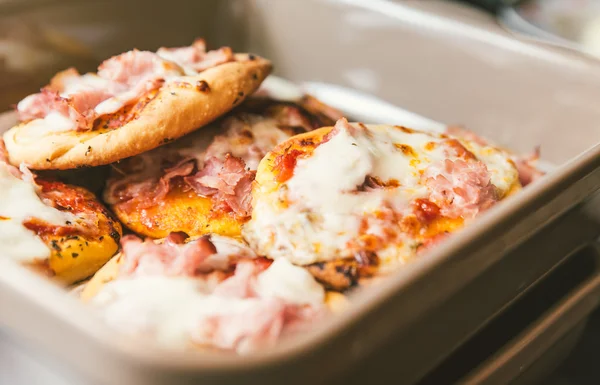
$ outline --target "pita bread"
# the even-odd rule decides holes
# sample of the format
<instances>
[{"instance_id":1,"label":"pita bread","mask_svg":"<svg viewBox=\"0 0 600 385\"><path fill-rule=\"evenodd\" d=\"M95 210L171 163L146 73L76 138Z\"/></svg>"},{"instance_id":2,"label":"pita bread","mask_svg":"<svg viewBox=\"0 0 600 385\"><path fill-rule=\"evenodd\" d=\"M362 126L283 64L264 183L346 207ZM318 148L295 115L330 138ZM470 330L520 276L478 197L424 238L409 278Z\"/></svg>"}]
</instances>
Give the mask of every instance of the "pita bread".
<instances>
[{"instance_id":1,"label":"pita bread","mask_svg":"<svg viewBox=\"0 0 600 385\"><path fill-rule=\"evenodd\" d=\"M259 87L261 83L270 72L272 67L268 60L252 55L236 54L236 61L225 63L206 70L197 75L184 77L178 82L165 84L141 110L136 118L115 129L98 129L80 132L76 131L40 133L38 129L34 130L32 126L37 120L15 126L4 134L4 138L11 163L17 165L24 162L32 169L68 169L103 165L145 152L178 138L203 126L227 112L239 104ZM195 86L202 83L203 87Z\"/></svg>"}]
</instances>

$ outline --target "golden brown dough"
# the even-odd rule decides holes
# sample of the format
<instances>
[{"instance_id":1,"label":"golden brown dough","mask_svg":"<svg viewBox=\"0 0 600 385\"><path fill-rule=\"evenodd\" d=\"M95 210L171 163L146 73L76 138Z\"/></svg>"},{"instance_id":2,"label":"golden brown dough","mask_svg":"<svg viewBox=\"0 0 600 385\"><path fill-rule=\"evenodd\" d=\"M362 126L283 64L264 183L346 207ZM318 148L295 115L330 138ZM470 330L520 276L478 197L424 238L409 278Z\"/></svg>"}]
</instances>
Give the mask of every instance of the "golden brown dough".
<instances>
[{"instance_id":1,"label":"golden brown dough","mask_svg":"<svg viewBox=\"0 0 600 385\"><path fill-rule=\"evenodd\" d=\"M101 128L85 132L72 131L43 134L32 134L33 130L27 130L29 123L15 126L3 134L11 164L18 165L23 162L33 169L66 169L107 164L145 152L202 127L242 102L247 96L255 91L270 72L272 67L268 60L254 56L250 57L246 54L236 54L236 61L222 64L204 71L198 75L182 78L182 82L168 84L159 89L156 95L143 107L136 119L132 120L120 127L112 130ZM202 81L206 82L209 87L195 87Z\"/></svg>"}]
</instances>

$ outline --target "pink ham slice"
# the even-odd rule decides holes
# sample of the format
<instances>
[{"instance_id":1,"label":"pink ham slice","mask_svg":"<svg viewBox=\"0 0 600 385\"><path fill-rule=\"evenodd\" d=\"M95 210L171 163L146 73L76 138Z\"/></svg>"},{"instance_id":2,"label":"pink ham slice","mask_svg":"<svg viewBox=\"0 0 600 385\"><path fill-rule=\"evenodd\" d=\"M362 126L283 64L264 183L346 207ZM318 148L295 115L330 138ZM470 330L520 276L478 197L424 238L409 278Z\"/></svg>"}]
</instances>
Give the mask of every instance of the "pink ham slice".
<instances>
[{"instance_id":1,"label":"pink ham slice","mask_svg":"<svg viewBox=\"0 0 600 385\"><path fill-rule=\"evenodd\" d=\"M66 73L61 73L51 81L50 85L37 94L30 95L18 104L17 109L20 120L25 121L46 117L50 112L55 112L73 121L75 128L80 131L92 129L94 121L101 115L115 112L125 105L138 99L146 93L161 86L165 76L170 75L181 75L182 71L175 64L168 62L151 52L133 50L106 60L99 66L98 77L106 81L100 85L86 84L84 78L70 70ZM104 107L100 115L96 110L97 106L114 97L118 98L118 102L111 104L110 108ZM66 84L69 84L74 91L70 92ZM66 91L67 95L61 96Z\"/></svg>"},{"instance_id":2,"label":"pink ham slice","mask_svg":"<svg viewBox=\"0 0 600 385\"><path fill-rule=\"evenodd\" d=\"M70 97L61 97L57 91L53 91L49 89L43 89L40 93L31 95L21 101L17 106L17 112L21 121L27 121L46 117L50 112L54 112L72 121L73 127L79 130L83 130L90 129L94 119L94 114L90 107L94 107L98 102L104 100L105 96L93 91L89 92L82 92Z\"/></svg>"},{"instance_id":3,"label":"pink ham slice","mask_svg":"<svg viewBox=\"0 0 600 385\"><path fill-rule=\"evenodd\" d=\"M429 199L439 207L442 215L454 218L459 217L472 218L479 212L488 208L498 201L496 187L490 182L490 174L485 164L477 160L471 160L467 161L460 159L454 161L447 159L427 168L423 174L424 182L431 192Z\"/></svg>"},{"instance_id":4,"label":"pink ham slice","mask_svg":"<svg viewBox=\"0 0 600 385\"><path fill-rule=\"evenodd\" d=\"M238 216L245 217L250 216L251 206L251 185L255 175L255 171L250 171L246 169L244 161L240 159L227 154L224 161L214 157L208 159L205 163L204 167L195 174L184 178L185 182L193 188L198 194L213 197L218 206L224 209L229 209Z\"/></svg>"},{"instance_id":5,"label":"pink ham slice","mask_svg":"<svg viewBox=\"0 0 600 385\"><path fill-rule=\"evenodd\" d=\"M522 157L517 157L515 160L515 164L517 168L519 175L519 179L522 186L526 186L531 183L535 181L545 175L545 173L535 167L535 163L539 160L540 154L540 149L541 148L537 147L532 154Z\"/></svg>"},{"instance_id":6,"label":"pink ham slice","mask_svg":"<svg viewBox=\"0 0 600 385\"><path fill-rule=\"evenodd\" d=\"M206 45L203 39L197 39L191 46L175 48L160 48L156 54L174 61L180 65L190 68L198 72L235 60L232 50L228 47L223 47L219 49L207 52L206 49Z\"/></svg>"},{"instance_id":7,"label":"pink ham slice","mask_svg":"<svg viewBox=\"0 0 600 385\"><path fill-rule=\"evenodd\" d=\"M540 148L536 147L533 152L533 153L527 156L512 156L513 160L517 168L519 175L519 179L522 186L525 186L540 178L546 174L543 171L539 170L535 165L540 156ZM486 140L472 132L462 127L456 126L447 126L447 133L456 137L471 141L483 146L489 145Z\"/></svg>"},{"instance_id":8,"label":"pink ham slice","mask_svg":"<svg viewBox=\"0 0 600 385\"><path fill-rule=\"evenodd\" d=\"M121 244L125 261L121 268L121 272L126 275L158 275L181 276L195 276L199 274L199 269L205 269L203 262L209 257L217 252L216 248L208 236L201 237L183 246L186 237L179 233L173 233L161 244L157 244L150 240L144 241L135 236L127 235L121 240Z\"/></svg>"},{"instance_id":9,"label":"pink ham slice","mask_svg":"<svg viewBox=\"0 0 600 385\"><path fill-rule=\"evenodd\" d=\"M251 185L255 175L255 171L250 171L246 169L244 161L239 158L227 154L224 161L214 157L208 158L201 169L194 174L193 172L196 168L196 158L183 158L173 166L164 170L164 174L158 179L156 170L142 178L125 178L117 183L110 184L105 197L109 203L135 205L139 208L146 208L159 204L168 193L175 178L183 178L184 182L200 195L212 197L215 202L215 207L242 217L250 216L251 206Z\"/></svg>"},{"instance_id":10,"label":"pink ham slice","mask_svg":"<svg viewBox=\"0 0 600 385\"><path fill-rule=\"evenodd\" d=\"M184 75L184 71L179 65L185 65L199 72L220 64L235 60L233 52L227 46L207 53L203 42L197 41L192 46L172 49L163 48L159 51L168 52L178 63L168 60L153 52L133 50L113 57L105 61L99 66L97 75L90 75L100 81L90 82L90 77L79 75L76 70L70 69L57 74L45 88L39 93L28 96L17 105L17 110L20 120L24 122L45 117L51 112L55 112L65 117L73 122L73 129L83 131L92 129L95 120L100 116L116 112L124 106L138 99L148 92L161 87L167 77Z\"/></svg>"},{"instance_id":11,"label":"pink ham slice","mask_svg":"<svg viewBox=\"0 0 600 385\"><path fill-rule=\"evenodd\" d=\"M254 289L258 275L265 269L260 259L250 259L244 254L230 260L226 270L233 270L233 275L227 274L215 267L210 271L206 271L205 260L217 252L215 245L206 236L185 244L186 235L179 233L172 233L161 245L149 240L144 241L134 236L126 236L121 240L124 263L121 268L121 273L125 276L159 275L176 276L194 276L209 283L213 282L211 291L206 295L213 295L224 299L229 298L246 299L253 302L251 307L243 311L204 316L199 319L191 338L194 343L243 352L274 344L283 333L303 328L325 313L322 307L292 304L278 298L262 297Z\"/></svg>"},{"instance_id":12,"label":"pink ham slice","mask_svg":"<svg viewBox=\"0 0 600 385\"><path fill-rule=\"evenodd\" d=\"M240 313L210 316L202 319L198 326L196 335L191 336L194 342L203 345L214 346L223 349L237 350L240 354L274 345L280 336L295 329L297 330L307 326L312 321L319 318L321 314L312 307L300 307L275 298L260 299L251 309Z\"/></svg>"}]
</instances>

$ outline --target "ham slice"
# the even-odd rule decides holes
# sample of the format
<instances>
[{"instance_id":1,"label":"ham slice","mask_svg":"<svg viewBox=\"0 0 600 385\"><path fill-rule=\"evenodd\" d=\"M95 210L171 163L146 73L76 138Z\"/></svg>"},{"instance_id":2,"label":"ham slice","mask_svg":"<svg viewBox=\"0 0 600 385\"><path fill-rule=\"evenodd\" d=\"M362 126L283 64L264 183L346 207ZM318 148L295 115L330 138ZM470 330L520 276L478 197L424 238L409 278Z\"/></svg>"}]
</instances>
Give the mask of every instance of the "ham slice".
<instances>
[{"instance_id":1,"label":"ham slice","mask_svg":"<svg viewBox=\"0 0 600 385\"><path fill-rule=\"evenodd\" d=\"M161 87L167 79L184 75L193 75L217 65L235 60L235 56L229 47L224 47L207 53L203 42L197 40L192 46L172 49L161 48L158 53L134 50L115 56L103 62L98 68L97 74L80 75L75 69L69 69L58 74L51 80L50 84L39 93L28 96L16 106L20 121L26 122L35 119L43 119L52 112L72 121L72 129L82 131L93 129L95 120L104 115L115 113L123 107L136 101L149 92Z\"/></svg>"},{"instance_id":2,"label":"ham slice","mask_svg":"<svg viewBox=\"0 0 600 385\"><path fill-rule=\"evenodd\" d=\"M439 207L442 215L454 218L459 217L472 218L479 212L488 208L498 201L496 189L490 180L490 174L485 164L477 160L466 160L458 159L454 161L447 159L441 162L433 164L426 169L423 175L425 185L430 189L431 193L429 200Z\"/></svg>"},{"instance_id":3,"label":"ham slice","mask_svg":"<svg viewBox=\"0 0 600 385\"><path fill-rule=\"evenodd\" d=\"M193 342L203 345L214 346L223 349L231 349L243 354L258 349L274 345L281 335L287 332L307 326L309 322L317 319L321 313L311 307L303 307L287 303L275 298L268 298L257 302L255 306L245 312L236 314L218 315L202 319L198 326L197 331L192 337Z\"/></svg>"},{"instance_id":4,"label":"ham slice","mask_svg":"<svg viewBox=\"0 0 600 385\"><path fill-rule=\"evenodd\" d=\"M173 233L161 245L149 240L143 241L135 236L127 235L121 240L121 244L125 261L120 271L126 275L159 275L182 276L196 276L204 261L212 255L217 253L217 249L208 236L201 237L183 246L184 237L178 233Z\"/></svg>"},{"instance_id":5,"label":"ham slice","mask_svg":"<svg viewBox=\"0 0 600 385\"><path fill-rule=\"evenodd\" d=\"M156 52L160 56L176 63L190 72L189 69L196 72L200 72L215 66L236 60L230 47L225 47L207 52L205 43L203 39L197 39L191 46L174 48L161 48Z\"/></svg>"},{"instance_id":6,"label":"ham slice","mask_svg":"<svg viewBox=\"0 0 600 385\"><path fill-rule=\"evenodd\" d=\"M519 175L519 179L522 186L525 186L531 183L545 175L545 173L535 167L535 163L539 160L540 154L540 149L541 148L537 147L532 154L522 157L518 157L514 159Z\"/></svg>"},{"instance_id":7,"label":"ham slice","mask_svg":"<svg viewBox=\"0 0 600 385\"><path fill-rule=\"evenodd\" d=\"M244 161L240 159L227 154L224 161L214 157L210 158L205 162L204 167L195 174L184 178L185 182L195 190L198 194L206 196L211 196L219 207L228 209L240 217L246 217L250 215L251 209L251 185L255 175L255 171L250 171L246 169Z\"/></svg>"},{"instance_id":8,"label":"ham slice","mask_svg":"<svg viewBox=\"0 0 600 385\"><path fill-rule=\"evenodd\" d=\"M526 186L546 174L544 172L536 168L535 164L539 160L540 154L540 148L536 147L531 155L523 156L513 156L512 158L517 168L519 175L519 179L522 186ZM466 140L472 141L483 146L488 145L487 141L474 133L468 130L458 126L448 126L447 131L449 134Z\"/></svg>"},{"instance_id":9,"label":"ham slice","mask_svg":"<svg viewBox=\"0 0 600 385\"><path fill-rule=\"evenodd\" d=\"M198 295L188 304L202 309L189 308L185 320L178 319L177 326L185 328L180 332L194 344L232 350L243 353L274 344L282 334L306 328L310 322L319 319L326 311L321 302L314 301L314 296L299 297L289 294L290 287L300 290L287 281L298 282L295 269L302 269L291 265L283 270L292 276L262 276L272 265L259 258L245 245L229 238L214 236L214 242L208 235L185 244L186 236L181 233L171 233L161 245L149 240L144 241L134 236L127 236L122 239L122 254L124 259L119 278L104 287L110 289L111 284L138 282L144 282L143 276L165 277L178 286L184 277L193 277ZM127 297L116 298L112 294L108 300L121 300L109 312L114 318L108 317L121 327L124 320L128 322L140 312L144 314L157 314L161 308L174 309L169 303L149 301L151 312L145 313L144 303L131 303ZM206 262L216 255L229 256L229 262L224 266L213 265L210 270ZM151 321L170 323L168 313ZM161 300L185 301L186 298L168 296ZM146 332L146 318L143 322L136 325ZM275 286L265 292L265 283ZM282 290L273 292L278 286L282 284ZM316 289L309 285L307 291ZM164 280L148 282L169 282ZM158 324L157 329L165 326ZM193 293L186 299L193 298ZM173 315L180 317L182 313ZM125 291L120 294L127 296Z\"/></svg>"}]
</instances>

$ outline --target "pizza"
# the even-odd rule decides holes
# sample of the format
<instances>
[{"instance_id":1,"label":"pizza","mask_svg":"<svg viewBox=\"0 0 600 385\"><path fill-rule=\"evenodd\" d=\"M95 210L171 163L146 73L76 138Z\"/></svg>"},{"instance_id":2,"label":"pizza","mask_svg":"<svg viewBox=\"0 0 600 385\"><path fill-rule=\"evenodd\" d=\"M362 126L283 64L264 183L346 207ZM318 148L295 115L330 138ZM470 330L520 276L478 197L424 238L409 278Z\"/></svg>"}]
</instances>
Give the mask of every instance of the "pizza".
<instances>
[{"instance_id":1,"label":"pizza","mask_svg":"<svg viewBox=\"0 0 600 385\"><path fill-rule=\"evenodd\" d=\"M192 239L181 233L171 233L166 239L159 241L145 240L129 235L122 239L122 252L101 269L83 289L79 296L117 330L127 334L153 340L165 347L183 349L196 348L229 350L244 353L271 346L281 337L293 331L297 332L320 320L330 311L326 302L340 303L339 295L326 293L323 287L304 269L284 260L273 261L259 256L242 241L218 235L206 235Z\"/></svg>"},{"instance_id":2,"label":"pizza","mask_svg":"<svg viewBox=\"0 0 600 385\"><path fill-rule=\"evenodd\" d=\"M19 102L16 108L21 122L3 135L12 165L25 163L32 169L67 169L108 164L150 150L200 128L238 105L249 95L255 91L271 70L271 62L252 54L235 54L228 46L207 52L204 40L198 39L189 47L161 48L156 52L133 50L113 57L103 62L96 73L80 74L72 68L59 73L39 93L28 96Z\"/></svg>"},{"instance_id":3,"label":"pizza","mask_svg":"<svg viewBox=\"0 0 600 385\"><path fill-rule=\"evenodd\" d=\"M59 181L42 178L33 174L23 165L19 168L6 163L6 153L0 140L0 238L4 258L10 258L64 284L70 284L91 276L116 253L121 235L121 226L91 192L81 187L66 184Z\"/></svg>"},{"instance_id":4,"label":"pizza","mask_svg":"<svg viewBox=\"0 0 600 385\"><path fill-rule=\"evenodd\" d=\"M212 233L230 236L240 236L240 226L249 218L251 210L251 188L257 166L264 155L279 143L297 134L307 132L325 125L333 124L340 114L307 94L295 101L281 101L264 94L249 98L244 104L213 124L170 144L125 160L112 166L113 172L107 183L104 197L118 217L126 226L139 234L161 239L172 232L183 232L191 236Z\"/></svg>"},{"instance_id":5,"label":"pizza","mask_svg":"<svg viewBox=\"0 0 600 385\"><path fill-rule=\"evenodd\" d=\"M372 277L388 274L472 221L478 215L522 188L519 168L512 155L473 136L469 138L463 130L460 135L421 131L399 126L351 124L342 118L332 127L326 127L288 139L264 157L258 168L253 195L252 219L242 229L243 236L257 253L275 260L284 259L306 268L328 288L344 290Z\"/></svg>"}]
</instances>

